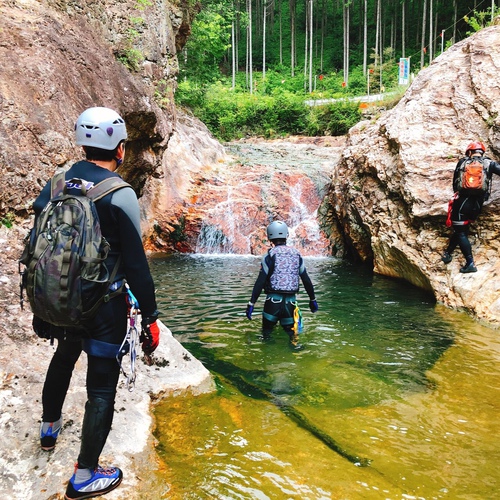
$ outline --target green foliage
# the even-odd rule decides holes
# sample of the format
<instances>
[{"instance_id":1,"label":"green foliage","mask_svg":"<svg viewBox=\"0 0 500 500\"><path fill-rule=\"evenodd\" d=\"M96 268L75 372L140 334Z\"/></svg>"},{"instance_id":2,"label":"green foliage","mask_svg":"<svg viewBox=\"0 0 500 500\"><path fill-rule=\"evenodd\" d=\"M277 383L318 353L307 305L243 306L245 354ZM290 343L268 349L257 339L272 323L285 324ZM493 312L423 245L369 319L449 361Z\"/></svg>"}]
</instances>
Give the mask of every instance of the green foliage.
<instances>
[{"instance_id":1,"label":"green foliage","mask_svg":"<svg viewBox=\"0 0 500 500\"><path fill-rule=\"evenodd\" d=\"M252 36L253 79L245 69L248 63L247 45L248 3L223 0L203 0L201 12L196 16L184 53L179 55L180 81L175 97L177 104L190 108L211 130L222 141L250 135L272 137L289 134L334 135L343 134L362 117L357 103L349 101L349 97L381 93L392 96L385 107L393 105L398 99L398 61L402 54L402 34L399 22L400 2L384 4L383 28L386 32L396 27L390 41L392 48L386 47L383 52L382 63L374 54L376 26L376 0L368 0L367 47L372 51L368 74L363 71L363 44L364 12L350 2L350 31L349 72L347 85L344 84L343 57L344 26L342 19L345 2L314 3L315 37L311 85L304 64L306 59L305 36L306 4L302 2L267 3L265 50L263 28L262 3L253 3ZM491 18L490 8L484 13L475 12L471 18L464 16L471 10L466 0L457 0L454 4L444 1L436 7L435 14L438 24L448 26L458 11L457 33L464 33L464 26L469 25L476 31L487 24ZM420 37L406 35L404 50L406 54L411 54L414 73L419 70L417 54L422 50ZM421 26L422 6L417 2L406 2L406 28ZM291 31L290 7L293 3L296 7L296 68L290 68ZM231 78L232 69L231 28L233 21L236 27L237 47L234 85ZM336 99L325 106L308 107L304 102L310 99ZM263 75L264 50L265 54L265 79ZM382 43L389 43L387 35Z\"/></svg>"},{"instance_id":2,"label":"green foliage","mask_svg":"<svg viewBox=\"0 0 500 500\"><path fill-rule=\"evenodd\" d=\"M119 61L132 71L138 71L144 59L142 52L133 45L140 36L139 31L133 28L129 28L127 31L127 37L123 42L122 47L116 51L116 56ZM141 18L133 18L132 22L135 24L140 24L144 22Z\"/></svg>"},{"instance_id":3,"label":"green foliage","mask_svg":"<svg viewBox=\"0 0 500 500\"><path fill-rule=\"evenodd\" d=\"M304 102L304 96L281 90L276 90L269 95L258 95L239 90L233 90L228 86L219 82L204 89L187 82L182 82L176 94L176 102L192 109L218 139L227 141L249 136L260 136L268 138L299 134L320 135L342 135L362 118L358 103L350 102L345 99L323 106L307 106Z\"/></svg>"},{"instance_id":4,"label":"green foliage","mask_svg":"<svg viewBox=\"0 0 500 500\"><path fill-rule=\"evenodd\" d=\"M12 228L14 223L15 217L13 213L9 212L6 215L1 218L0 219L0 225L4 226L8 228Z\"/></svg>"},{"instance_id":5,"label":"green foliage","mask_svg":"<svg viewBox=\"0 0 500 500\"><path fill-rule=\"evenodd\" d=\"M173 230L170 233L170 240L174 243L179 243L187 240L187 235L186 237L185 230L186 220L184 216L181 216L179 219L178 224L172 223Z\"/></svg>"},{"instance_id":6,"label":"green foliage","mask_svg":"<svg viewBox=\"0 0 500 500\"><path fill-rule=\"evenodd\" d=\"M219 66L220 62L224 57L228 49L231 47L230 42L231 20L232 13L225 7L223 3L212 4L210 9L203 9L196 17L192 26L192 33L188 41L184 50L184 54L179 56L181 67L180 75L185 77L193 78L199 81L212 81L217 78L220 72Z\"/></svg>"},{"instance_id":7,"label":"green foliage","mask_svg":"<svg viewBox=\"0 0 500 500\"><path fill-rule=\"evenodd\" d=\"M117 54L118 60L128 68L133 71L138 71L139 68L144 59L142 52L138 49L130 47L121 51Z\"/></svg>"},{"instance_id":8,"label":"green foliage","mask_svg":"<svg viewBox=\"0 0 500 500\"><path fill-rule=\"evenodd\" d=\"M178 84L178 87L175 94L175 100L178 105L189 108L193 110L198 110L204 107L206 99L206 86L190 81L186 79Z\"/></svg>"},{"instance_id":9,"label":"green foliage","mask_svg":"<svg viewBox=\"0 0 500 500\"><path fill-rule=\"evenodd\" d=\"M323 106L312 106L308 114L307 126L306 133L311 136L326 135L337 136L346 134L351 127L361 120L362 116L358 103L346 100L333 103Z\"/></svg>"},{"instance_id":10,"label":"green foliage","mask_svg":"<svg viewBox=\"0 0 500 500\"><path fill-rule=\"evenodd\" d=\"M147 7L149 7L153 5L153 3L149 0L136 0L136 7L137 9L142 11L143 10Z\"/></svg>"},{"instance_id":11,"label":"green foliage","mask_svg":"<svg viewBox=\"0 0 500 500\"><path fill-rule=\"evenodd\" d=\"M492 17L491 12L491 8L489 8L484 12L479 12L474 9L472 17L464 16L464 20L472 29L472 31L468 31L467 34L469 36L476 32L480 31L482 29L491 25L491 19ZM500 14L500 8L494 8L494 16Z\"/></svg>"},{"instance_id":12,"label":"green foliage","mask_svg":"<svg viewBox=\"0 0 500 500\"><path fill-rule=\"evenodd\" d=\"M268 138L289 134L295 134L304 133L306 110L303 99L285 91L278 96L259 96L246 93L234 92L219 85L214 85L207 94L206 106L202 111L201 118L217 137L225 141L250 135L256 135Z\"/></svg>"}]
</instances>

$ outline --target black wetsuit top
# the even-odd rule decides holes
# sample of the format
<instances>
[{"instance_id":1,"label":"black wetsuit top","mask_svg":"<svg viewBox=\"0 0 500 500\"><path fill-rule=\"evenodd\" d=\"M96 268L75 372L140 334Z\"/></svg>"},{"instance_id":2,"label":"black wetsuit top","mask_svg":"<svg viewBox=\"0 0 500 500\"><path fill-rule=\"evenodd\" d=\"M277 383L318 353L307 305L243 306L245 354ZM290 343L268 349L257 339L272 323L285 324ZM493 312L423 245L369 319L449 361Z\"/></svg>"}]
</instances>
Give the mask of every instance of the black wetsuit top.
<instances>
[{"instance_id":1,"label":"black wetsuit top","mask_svg":"<svg viewBox=\"0 0 500 500\"><path fill-rule=\"evenodd\" d=\"M109 243L111 248L105 263L110 273L121 254L121 263L115 281L126 278L132 292L138 300L143 317L153 316L157 308L153 281L143 246L140 225L140 212L136 194L132 188L124 187L107 195L96 202L96 206L103 235ZM81 161L74 164L65 174L66 181L75 178L80 178L92 183L96 184L108 177L121 177L117 174L88 161ZM33 207L37 217L50 199L51 182L49 180L35 201Z\"/></svg>"}]
</instances>

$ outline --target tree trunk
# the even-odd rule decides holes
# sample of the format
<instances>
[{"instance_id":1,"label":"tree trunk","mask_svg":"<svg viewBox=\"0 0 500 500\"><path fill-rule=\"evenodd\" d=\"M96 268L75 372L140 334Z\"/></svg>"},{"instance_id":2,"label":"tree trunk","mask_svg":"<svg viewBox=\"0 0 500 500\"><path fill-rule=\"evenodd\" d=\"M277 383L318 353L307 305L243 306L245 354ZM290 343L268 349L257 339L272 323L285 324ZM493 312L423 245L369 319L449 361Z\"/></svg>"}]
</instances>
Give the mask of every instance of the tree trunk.
<instances>
[{"instance_id":1,"label":"tree trunk","mask_svg":"<svg viewBox=\"0 0 500 500\"><path fill-rule=\"evenodd\" d=\"M306 8L305 29L305 33L304 56L304 91L307 87L307 81L308 61L308 57L309 35L309 16L310 12L309 7L309 2L312 0L306 0Z\"/></svg>"},{"instance_id":2,"label":"tree trunk","mask_svg":"<svg viewBox=\"0 0 500 500\"><path fill-rule=\"evenodd\" d=\"M366 77L367 71L367 59L368 49L367 26L367 11L368 5L367 0L364 0L364 11L363 18L364 16L363 29L363 73Z\"/></svg>"},{"instance_id":3,"label":"tree trunk","mask_svg":"<svg viewBox=\"0 0 500 500\"><path fill-rule=\"evenodd\" d=\"M247 13L248 17L247 36L247 61L248 81L250 92L250 94L253 94L253 65L252 42L252 4L251 0L247 0Z\"/></svg>"},{"instance_id":4,"label":"tree trunk","mask_svg":"<svg viewBox=\"0 0 500 500\"><path fill-rule=\"evenodd\" d=\"M263 0L263 44L262 65L262 80L265 80L266 72L266 28L267 6L267 0Z\"/></svg>"},{"instance_id":5,"label":"tree trunk","mask_svg":"<svg viewBox=\"0 0 500 500\"><path fill-rule=\"evenodd\" d=\"M349 19L349 2L344 2L343 7L343 21L344 41L344 45L343 70L343 79L346 87L348 86L349 74L349 30L350 26Z\"/></svg>"},{"instance_id":6,"label":"tree trunk","mask_svg":"<svg viewBox=\"0 0 500 500\"><path fill-rule=\"evenodd\" d=\"M310 29L309 38L310 42L309 51L309 91L311 94L312 90L312 81L313 59L313 0L309 0L310 6L310 24L309 22Z\"/></svg>"},{"instance_id":7,"label":"tree trunk","mask_svg":"<svg viewBox=\"0 0 500 500\"><path fill-rule=\"evenodd\" d=\"M427 4L427 0L424 0L423 6L422 23L421 44L421 63L420 61L421 70L424 66L425 58L425 44L426 20Z\"/></svg>"}]
</instances>

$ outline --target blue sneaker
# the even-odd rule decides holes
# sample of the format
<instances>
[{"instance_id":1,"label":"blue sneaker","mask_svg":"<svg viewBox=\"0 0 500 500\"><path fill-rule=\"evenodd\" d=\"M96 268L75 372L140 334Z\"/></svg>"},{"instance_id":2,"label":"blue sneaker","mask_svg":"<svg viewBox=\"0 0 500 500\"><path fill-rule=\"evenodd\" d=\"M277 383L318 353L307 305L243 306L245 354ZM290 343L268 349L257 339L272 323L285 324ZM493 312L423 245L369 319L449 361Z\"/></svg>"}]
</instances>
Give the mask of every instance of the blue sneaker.
<instances>
[{"instance_id":1,"label":"blue sneaker","mask_svg":"<svg viewBox=\"0 0 500 500\"><path fill-rule=\"evenodd\" d=\"M40 442L42 450L47 451L52 451L55 447L56 441L61 430L62 426L62 417L55 422L42 422L40 428Z\"/></svg>"},{"instance_id":2,"label":"blue sneaker","mask_svg":"<svg viewBox=\"0 0 500 500\"><path fill-rule=\"evenodd\" d=\"M97 497L108 493L117 487L121 483L123 476L122 471L116 467L103 468L99 466L91 473L91 478L83 482L75 484L76 469L68 484L64 499L68 500L73 500Z\"/></svg>"}]
</instances>

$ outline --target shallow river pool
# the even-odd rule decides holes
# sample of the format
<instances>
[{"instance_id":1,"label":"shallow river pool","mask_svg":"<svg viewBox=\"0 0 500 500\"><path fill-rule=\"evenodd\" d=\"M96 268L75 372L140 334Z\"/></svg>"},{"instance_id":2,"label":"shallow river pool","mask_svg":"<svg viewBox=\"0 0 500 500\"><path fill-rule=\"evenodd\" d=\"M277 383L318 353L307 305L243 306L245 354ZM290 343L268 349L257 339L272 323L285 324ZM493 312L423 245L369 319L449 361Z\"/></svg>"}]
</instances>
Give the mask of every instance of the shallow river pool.
<instances>
[{"instance_id":1,"label":"shallow river pool","mask_svg":"<svg viewBox=\"0 0 500 500\"><path fill-rule=\"evenodd\" d=\"M151 259L151 267L156 281L162 318L177 339L213 373L218 391L207 395L171 397L156 407L158 451L162 464L159 482L164 484L164 499L494 499L500 490L500 388L500 333L471 320L468 316L435 304L432 297L405 283L377 276L366 270L332 258L306 258L306 266L316 288L320 310L314 315L309 312L307 294L298 295L304 318L303 351L291 351L287 336L277 328L271 341L263 344L258 338L263 295L257 303L252 322L243 313L259 268L259 257L212 256L177 256Z\"/></svg>"}]
</instances>

